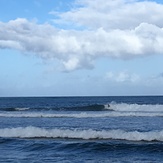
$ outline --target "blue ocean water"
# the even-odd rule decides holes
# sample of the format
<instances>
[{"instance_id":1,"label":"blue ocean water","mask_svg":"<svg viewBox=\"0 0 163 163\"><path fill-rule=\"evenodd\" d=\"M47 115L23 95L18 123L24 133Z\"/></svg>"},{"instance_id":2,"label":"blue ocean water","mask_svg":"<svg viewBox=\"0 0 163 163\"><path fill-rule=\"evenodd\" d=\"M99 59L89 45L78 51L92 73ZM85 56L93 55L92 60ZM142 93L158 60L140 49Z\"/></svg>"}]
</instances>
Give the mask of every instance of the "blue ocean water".
<instances>
[{"instance_id":1,"label":"blue ocean water","mask_svg":"<svg viewBox=\"0 0 163 163\"><path fill-rule=\"evenodd\" d=\"M163 96L137 96L139 97L129 96L120 97L115 97L36 97L0 98L0 162L25 163L30 163L58 162L67 163L72 162L105 163L109 162L120 163L128 163L132 162L139 163L149 163L163 162Z\"/></svg>"}]
</instances>

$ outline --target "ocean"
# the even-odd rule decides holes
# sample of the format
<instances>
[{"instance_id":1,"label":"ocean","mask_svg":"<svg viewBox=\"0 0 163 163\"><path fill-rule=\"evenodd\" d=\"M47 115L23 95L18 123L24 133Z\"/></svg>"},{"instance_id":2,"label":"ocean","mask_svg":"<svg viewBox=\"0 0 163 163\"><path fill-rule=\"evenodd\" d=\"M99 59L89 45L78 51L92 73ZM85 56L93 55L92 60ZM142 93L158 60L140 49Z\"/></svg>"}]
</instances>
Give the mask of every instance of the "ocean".
<instances>
[{"instance_id":1,"label":"ocean","mask_svg":"<svg viewBox=\"0 0 163 163\"><path fill-rule=\"evenodd\" d=\"M163 96L117 96L115 97L110 96L106 97L9 97L0 98L0 163L43 163L48 162L71 163L73 162L80 163L158 163L163 162Z\"/></svg>"}]
</instances>

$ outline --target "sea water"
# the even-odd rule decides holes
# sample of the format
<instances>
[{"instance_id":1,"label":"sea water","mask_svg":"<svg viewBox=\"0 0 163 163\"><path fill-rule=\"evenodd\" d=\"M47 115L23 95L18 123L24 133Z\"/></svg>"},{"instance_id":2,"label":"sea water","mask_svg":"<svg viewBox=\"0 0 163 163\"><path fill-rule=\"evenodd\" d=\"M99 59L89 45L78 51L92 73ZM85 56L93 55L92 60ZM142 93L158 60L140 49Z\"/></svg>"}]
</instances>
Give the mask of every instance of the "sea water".
<instances>
[{"instance_id":1,"label":"sea water","mask_svg":"<svg viewBox=\"0 0 163 163\"><path fill-rule=\"evenodd\" d=\"M141 96L137 97L131 96L133 97L42 97L0 98L0 162L25 163L63 162L64 163L74 162L103 163L109 162L120 163L122 162L127 163L132 162L139 163L158 163L163 162L163 96Z\"/></svg>"}]
</instances>

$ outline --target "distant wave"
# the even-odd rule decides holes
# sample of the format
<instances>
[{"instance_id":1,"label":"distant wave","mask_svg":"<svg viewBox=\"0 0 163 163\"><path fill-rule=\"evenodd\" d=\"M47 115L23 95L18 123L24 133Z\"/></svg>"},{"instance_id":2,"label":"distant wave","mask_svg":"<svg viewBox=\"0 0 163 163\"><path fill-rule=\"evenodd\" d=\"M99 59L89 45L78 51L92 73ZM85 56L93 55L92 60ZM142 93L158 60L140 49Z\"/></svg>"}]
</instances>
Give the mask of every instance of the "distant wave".
<instances>
[{"instance_id":1,"label":"distant wave","mask_svg":"<svg viewBox=\"0 0 163 163\"><path fill-rule=\"evenodd\" d=\"M85 112L75 113L77 112L71 113L73 112L69 113L69 112L67 113L65 112L61 114L59 113L54 113L36 112L19 112L9 113L11 112L3 113L1 111L0 116L1 117L5 117L22 118L96 118L113 117L163 117L163 112L120 112L114 111L112 112L90 112Z\"/></svg>"},{"instance_id":2,"label":"distant wave","mask_svg":"<svg viewBox=\"0 0 163 163\"><path fill-rule=\"evenodd\" d=\"M12 111L25 111L30 109L31 108L23 107L22 108L20 107L13 108L11 107L9 108L0 108L0 111L9 111L7 112Z\"/></svg>"},{"instance_id":3,"label":"distant wave","mask_svg":"<svg viewBox=\"0 0 163 163\"><path fill-rule=\"evenodd\" d=\"M14 108L10 107L12 108L0 108L0 111L24 111L28 110L35 111L33 110L37 111L41 111L42 110L47 111L51 110L58 111L104 111L109 110L109 109L108 105L96 104L91 104L93 105L79 106L63 107L56 107L50 106L52 107L44 107L34 108L30 107L32 108L27 107L29 108L23 107L25 108L21 107L23 108L19 107Z\"/></svg>"},{"instance_id":4,"label":"distant wave","mask_svg":"<svg viewBox=\"0 0 163 163\"><path fill-rule=\"evenodd\" d=\"M122 111L120 112L124 111L126 112L127 110L127 112L131 111L134 112L132 111L139 112L163 112L163 105L157 104L153 105L149 104L141 104L143 105L138 104L134 104L120 103L111 102L110 105L110 107L109 108L115 111Z\"/></svg>"},{"instance_id":5,"label":"distant wave","mask_svg":"<svg viewBox=\"0 0 163 163\"><path fill-rule=\"evenodd\" d=\"M0 117L4 117L27 118L94 118L111 117L125 117L129 116L134 117L163 117L163 113L143 113L129 112L125 113L121 112L107 113L96 114L94 113L92 114L84 112L83 113L79 113L78 115L77 113L71 114L73 113L69 114L58 114L48 113L50 114L44 113L28 113L24 114L22 113L18 114L20 113L14 114L6 114L0 113Z\"/></svg>"},{"instance_id":6,"label":"distant wave","mask_svg":"<svg viewBox=\"0 0 163 163\"><path fill-rule=\"evenodd\" d=\"M68 107L64 107L59 110L70 111L103 111L106 110L104 111L108 110L109 110L109 109L108 105L97 104L94 104L90 105L82 106Z\"/></svg>"},{"instance_id":7,"label":"distant wave","mask_svg":"<svg viewBox=\"0 0 163 163\"><path fill-rule=\"evenodd\" d=\"M24 127L12 128L8 128L0 129L0 137L15 138L55 138L76 139L88 139L86 140L93 139L108 139L119 140L138 141L163 141L163 130L161 131L154 131L144 132L134 131L114 130L103 130L99 131L90 129L86 130L72 129L46 129L37 127L29 126L29 127L22 128Z\"/></svg>"},{"instance_id":8,"label":"distant wave","mask_svg":"<svg viewBox=\"0 0 163 163\"><path fill-rule=\"evenodd\" d=\"M158 112L163 113L163 105L157 104L153 105L149 104L145 104L139 105L141 104L134 104L120 103L110 102L112 103L104 104L94 104L90 105L80 106L56 107L51 106L49 107L44 107L34 108L26 107L4 108L0 108L0 111L8 111L6 112L15 111L38 111L36 112L45 111L79 111L83 112L92 111L109 111L126 112Z\"/></svg>"}]
</instances>

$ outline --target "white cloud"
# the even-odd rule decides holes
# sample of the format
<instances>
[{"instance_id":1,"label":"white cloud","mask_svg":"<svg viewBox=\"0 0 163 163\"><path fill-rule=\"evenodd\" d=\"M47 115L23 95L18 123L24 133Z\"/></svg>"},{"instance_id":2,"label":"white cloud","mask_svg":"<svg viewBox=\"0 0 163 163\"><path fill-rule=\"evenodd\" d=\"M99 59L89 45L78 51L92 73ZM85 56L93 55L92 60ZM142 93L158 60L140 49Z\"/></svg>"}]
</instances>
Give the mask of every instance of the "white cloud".
<instances>
[{"instance_id":1,"label":"white cloud","mask_svg":"<svg viewBox=\"0 0 163 163\"><path fill-rule=\"evenodd\" d=\"M78 68L79 64L79 60L77 58L73 58L67 61L68 62L63 62L64 66L66 69L66 70L71 71L77 68Z\"/></svg>"},{"instance_id":2,"label":"white cloud","mask_svg":"<svg viewBox=\"0 0 163 163\"><path fill-rule=\"evenodd\" d=\"M148 1L144 2L140 2L132 0L111 0L107 1L103 0L85 0L77 2L82 6L68 12L62 13L60 16L60 20L74 22L83 25L88 28L84 30L69 30L57 29L53 26L49 24L38 24L34 22L19 18L15 20L12 20L6 23L0 22L0 48L10 48L18 50L25 53L31 53L48 60L59 60L66 71L71 71L82 68L92 68L93 63L97 58L108 57L122 59L132 59L132 58L158 54L163 54L163 13L163 5ZM125 80L126 77L124 73L119 80Z\"/></svg>"},{"instance_id":3,"label":"white cloud","mask_svg":"<svg viewBox=\"0 0 163 163\"><path fill-rule=\"evenodd\" d=\"M78 0L76 4L76 8L73 9L67 12L65 12L59 15L61 19L60 18L60 23L62 22L64 23L73 22L79 25L95 29L102 27L106 30L115 29L131 29L137 26L141 23L143 22L158 25L156 26L162 27L163 25L163 5L150 1L149 1L127 0Z\"/></svg>"},{"instance_id":4,"label":"white cloud","mask_svg":"<svg viewBox=\"0 0 163 163\"><path fill-rule=\"evenodd\" d=\"M106 79L110 81L119 82L129 82L134 83L140 81L140 76L134 73L130 73L125 71L117 72L111 72L111 71L106 74Z\"/></svg>"}]
</instances>

